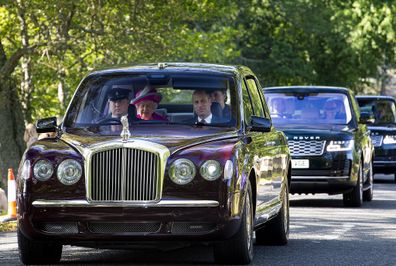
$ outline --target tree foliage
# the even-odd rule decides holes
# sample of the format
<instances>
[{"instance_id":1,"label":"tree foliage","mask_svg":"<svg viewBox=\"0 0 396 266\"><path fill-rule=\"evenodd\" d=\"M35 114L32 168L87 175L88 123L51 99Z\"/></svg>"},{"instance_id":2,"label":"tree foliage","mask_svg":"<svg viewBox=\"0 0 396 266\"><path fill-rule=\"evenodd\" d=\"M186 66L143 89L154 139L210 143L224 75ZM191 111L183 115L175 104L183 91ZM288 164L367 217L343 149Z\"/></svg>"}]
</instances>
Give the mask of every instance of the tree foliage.
<instances>
[{"instance_id":1,"label":"tree foliage","mask_svg":"<svg viewBox=\"0 0 396 266\"><path fill-rule=\"evenodd\" d=\"M0 0L0 86L3 93L4 106L15 106L15 110L21 110L23 115L3 113L4 119L20 119L9 124L16 143L20 143L20 128L26 123L41 117L63 114L74 91L81 79L91 70L117 64L127 65L144 62L171 61L187 61L221 63L236 63L250 66L265 86L300 84L312 84L346 86L358 91L373 78L386 83L388 70L395 67L395 26L396 1L360 0L217 0L152 0L110 1L92 0L77 1L35 0ZM7 156L0 152L0 168L5 169L1 157ZM11 102L10 96L19 98L20 102ZM2 137L5 133L0 132L0 145Z\"/></svg>"}]
</instances>

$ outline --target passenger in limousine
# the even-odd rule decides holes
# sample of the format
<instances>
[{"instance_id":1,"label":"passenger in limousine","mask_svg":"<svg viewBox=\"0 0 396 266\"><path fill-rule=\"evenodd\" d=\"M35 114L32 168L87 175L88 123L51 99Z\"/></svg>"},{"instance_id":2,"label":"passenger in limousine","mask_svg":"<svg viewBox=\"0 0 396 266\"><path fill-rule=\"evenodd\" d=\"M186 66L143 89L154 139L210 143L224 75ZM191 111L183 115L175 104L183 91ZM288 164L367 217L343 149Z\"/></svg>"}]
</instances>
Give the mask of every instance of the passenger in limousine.
<instances>
[{"instance_id":1,"label":"passenger in limousine","mask_svg":"<svg viewBox=\"0 0 396 266\"><path fill-rule=\"evenodd\" d=\"M162 95L153 88L146 86L145 88L137 92L135 98L130 103L136 106L137 113L136 117L143 120L154 120L167 121L167 118L155 112L156 109L159 103L162 99Z\"/></svg>"}]
</instances>

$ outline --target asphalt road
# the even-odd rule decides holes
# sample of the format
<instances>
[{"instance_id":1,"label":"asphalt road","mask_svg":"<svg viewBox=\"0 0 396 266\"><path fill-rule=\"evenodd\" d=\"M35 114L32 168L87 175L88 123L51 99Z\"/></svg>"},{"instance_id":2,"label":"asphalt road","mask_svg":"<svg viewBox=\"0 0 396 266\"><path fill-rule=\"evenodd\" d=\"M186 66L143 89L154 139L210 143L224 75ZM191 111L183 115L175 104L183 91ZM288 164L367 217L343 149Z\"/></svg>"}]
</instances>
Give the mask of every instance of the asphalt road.
<instances>
[{"instance_id":1,"label":"asphalt road","mask_svg":"<svg viewBox=\"0 0 396 266\"><path fill-rule=\"evenodd\" d=\"M315 195L291 195L291 231L289 244L285 246L255 246L255 256L252 265L377 265L396 265L396 185L393 181L393 176L375 175L374 201L365 204L360 208L343 208L341 196ZM61 264L72 265L205 265L213 263L211 248L198 246L169 251L127 251L101 250L64 246ZM15 233L0 233L0 265L20 265Z\"/></svg>"}]
</instances>

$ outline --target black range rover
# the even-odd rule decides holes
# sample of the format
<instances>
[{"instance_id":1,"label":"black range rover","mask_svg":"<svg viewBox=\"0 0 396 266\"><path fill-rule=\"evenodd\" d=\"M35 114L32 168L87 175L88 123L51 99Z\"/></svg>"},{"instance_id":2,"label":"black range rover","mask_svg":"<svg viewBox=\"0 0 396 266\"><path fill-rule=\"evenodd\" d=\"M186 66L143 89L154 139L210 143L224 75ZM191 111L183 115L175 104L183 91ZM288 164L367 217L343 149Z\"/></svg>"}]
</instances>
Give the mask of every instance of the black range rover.
<instances>
[{"instance_id":1,"label":"black range rover","mask_svg":"<svg viewBox=\"0 0 396 266\"><path fill-rule=\"evenodd\" d=\"M388 96L356 96L359 105L362 113L367 113L373 115L373 123L368 124L368 128L371 132L371 136L375 151L373 165L374 173L394 174L394 179L396 183L396 106L395 98Z\"/></svg>"},{"instance_id":2,"label":"black range rover","mask_svg":"<svg viewBox=\"0 0 396 266\"><path fill-rule=\"evenodd\" d=\"M372 158L374 150L366 124L368 117L360 117L359 108L352 92L345 88L309 86L291 86L289 87L278 87L264 88L265 95L274 125L286 134L292 158L292 170L291 193L316 193L343 194L343 201L345 206L361 206L362 201L371 201L373 196L373 184Z\"/></svg>"}]
</instances>

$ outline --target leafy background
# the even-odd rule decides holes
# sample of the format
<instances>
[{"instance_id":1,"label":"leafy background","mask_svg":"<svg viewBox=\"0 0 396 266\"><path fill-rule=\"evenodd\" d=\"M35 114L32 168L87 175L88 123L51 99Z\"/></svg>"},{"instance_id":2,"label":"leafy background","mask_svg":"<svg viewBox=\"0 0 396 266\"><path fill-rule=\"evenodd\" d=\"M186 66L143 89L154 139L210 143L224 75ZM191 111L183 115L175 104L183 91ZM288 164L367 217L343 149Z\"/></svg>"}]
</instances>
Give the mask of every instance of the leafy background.
<instances>
[{"instance_id":1,"label":"leafy background","mask_svg":"<svg viewBox=\"0 0 396 266\"><path fill-rule=\"evenodd\" d=\"M92 70L122 64L127 65L146 62L184 61L247 65L256 73L264 86L313 84L324 85L345 86L359 93L379 94L394 93L388 89L395 66L395 35L396 23L393 15L396 11L396 1L362 0L200 0L107 0L58 1L52 0L0 0L0 125L0 175L4 177L7 167L16 168L25 147L22 138L25 125L42 117L63 115L69 101L82 78Z\"/></svg>"}]
</instances>

